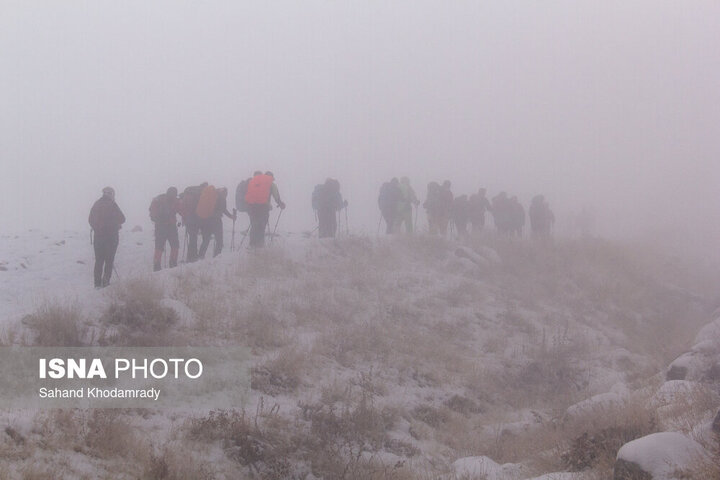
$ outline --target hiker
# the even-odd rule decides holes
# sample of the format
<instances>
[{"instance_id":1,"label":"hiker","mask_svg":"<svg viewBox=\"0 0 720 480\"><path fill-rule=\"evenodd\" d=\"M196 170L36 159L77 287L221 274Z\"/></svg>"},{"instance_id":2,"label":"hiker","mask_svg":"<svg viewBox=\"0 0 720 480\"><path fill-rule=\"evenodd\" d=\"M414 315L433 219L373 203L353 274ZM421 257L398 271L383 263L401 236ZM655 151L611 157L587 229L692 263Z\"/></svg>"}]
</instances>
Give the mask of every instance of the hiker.
<instances>
[{"instance_id":1,"label":"hiker","mask_svg":"<svg viewBox=\"0 0 720 480\"><path fill-rule=\"evenodd\" d=\"M401 195L398 205L396 230L398 233L401 229L404 222L405 225L406 233L413 233L414 228L413 221L413 206L417 207L419 204L417 197L411 185L408 177L402 177L399 184Z\"/></svg>"},{"instance_id":2,"label":"hiker","mask_svg":"<svg viewBox=\"0 0 720 480\"><path fill-rule=\"evenodd\" d=\"M397 220L398 206L402 199L402 192L397 178L393 178L390 182L386 182L382 184L378 200L378 204L382 216L386 223L386 234L390 234L395 233Z\"/></svg>"},{"instance_id":3,"label":"hiker","mask_svg":"<svg viewBox=\"0 0 720 480\"><path fill-rule=\"evenodd\" d=\"M532 200L528 210L528 214L530 221L531 231L534 237L545 237L549 236L555 220L554 214L550 209L548 204L543 195L536 195Z\"/></svg>"},{"instance_id":4,"label":"hiker","mask_svg":"<svg viewBox=\"0 0 720 480\"><path fill-rule=\"evenodd\" d=\"M467 195L460 195L454 199L451 214L453 222L457 230L458 236L463 238L468 236L467 225L469 218L469 207L470 207Z\"/></svg>"},{"instance_id":5,"label":"hiker","mask_svg":"<svg viewBox=\"0 0 720 480\"><path fill-rule=\"evenodd\" d=\"M249 247L263 247L265 242L265 232L269 219L269 214L272 208L271 199L275 200L276 204L281 210L285 209L286 205L280 198L279 192L274 180L274 175L269 171L264 174L260 171L256 171L248 184L245 199L247 206L247 211L250 218Z\"/></svg>"},{"instance_id":6,"label":"hiker","mask_svg":"<svg viewBox=\"0 0 720 480\"><path fill-rule=\"evenodd\" d=\"M202 242L199 249L199 258L204 259L212 236L215 240L213 253L213 257L217 256L222 252L223 246L223 230L222 217L224 215L233 220L236 220L236 214L231 214L227 208L227 196L228 192L227 188L222 187L215 189L216 197L211 214L206 218L201 221L201 228Z\"/></svg>"},{"instance_id":7,"label":"hiker","mask_svg":"<svg viewBox=\"0 0 720 480\"><path fill-rule=\"evenodd\" d=\"M187 239L187 251L186 262L195 262L198 258L198 237L200 230L200 220L196 211L200 196L204 188L208 186L208 182L204 182L196 186L188 186L180 195L180 214L185 228Z\"/></svg>"},{"instance_id":8,"label":"hiker","mask_svg":"<svg viewBox=\"0 0 720 480\"><path fill-rule=\"evenodd\" d=\"M512 206L510 200L507 196L507 192L501 192L492 199L492 212L494 223L498 233L505 235L510 233L512 222L511 214Z\"/></svg>"},{"instance_id":9,"label":"hiker","mask_svg":"<svg viewBox=\"0 0 720 480\"><path fill-rule=\"evenodd\" d=\"M328 178L324 184L320 184L315 187L312 197L312 206L316 213L318 221L318 226L319 238L335 238L337 230L337 212L348 206L347 201L344 201L340 192L340 184L336 179Z\"/></svg>"},{"instance_id":10,"label":"hiker","mask_svg":"<svg viewBox=\"0 0 720 480\"><path fill-rule=\"evenodd\" d=\"M149 208L150 217L154 224L155 248L153 262L153 271L159 271L161 268L161 261L164 251L166 242L170 244L171 251L170 255L169 264L170 269L177 266L177 261L179 249L179 244L177 220L176 214L180 212L180 204L175 187L169 187L165 193L157 196L153 199Z\"/></svg>"},{"instance_id":11,"label":"hiker","mask_svg":"<svg viewBox=\"0 0 720 480\"><path fill-rule=\"evenodd\" d=\"M101 288L109 285L114 265L114 259L119 242L119 231L126 218L115 201L115 190L111 187L105 187L102 191L102 196L92 206L88 220L93 232L93 244L95 256L94 275L94 288Z\"/></svg>"},{"instance_id":12,"label":"hiker","mask_svg":"<svg viewBox=\"0 0 720 480\"><path fill-rule=\"evenodd\" d=\"M447 235L447 230L449 222L451 218L454 199L451 189L451 183L449 180L445 180L442 185L439 192L437 225L438 231L443 237Z\"/></svg>"},{"instance_id":13,"label":"hiker","mask_svg":"<svg viewBox=\"0 0 720 480\"><path fill-rule=\"evenodd\" d=\"M481 232L485 223L485 212L492 210L491 204L486 197L486 188L480 188L477 193L470 196L469 199L469 217L473 234L477 234Z\"/></svg>"},{"instance_id":14,"label":"hiker","mask_svg":"<svg viewBox=\"0 0 720 480\"><path fill-rule=\"evenodd\" d=\"M432 236L438 234L439 230L440 204L441 187L437 182L433 181L427 185L427 194L426 199L422 206L426 209L426 214L428 221L429 232Z\"/></svg>"},{"instance_id":15,"label":"hiker","mask_svg":"<svg viewBox=\"0 0 720 480\"><path fill-rule=\"evenodd\" d=\"M510 208L509 212L511 220L511 234L519 236L517 237L522 237L523 231L524 226L526 222L526 216L524 208L518 200L517 196L513 196L510 200Z\"/></svg>"}]
</instances>

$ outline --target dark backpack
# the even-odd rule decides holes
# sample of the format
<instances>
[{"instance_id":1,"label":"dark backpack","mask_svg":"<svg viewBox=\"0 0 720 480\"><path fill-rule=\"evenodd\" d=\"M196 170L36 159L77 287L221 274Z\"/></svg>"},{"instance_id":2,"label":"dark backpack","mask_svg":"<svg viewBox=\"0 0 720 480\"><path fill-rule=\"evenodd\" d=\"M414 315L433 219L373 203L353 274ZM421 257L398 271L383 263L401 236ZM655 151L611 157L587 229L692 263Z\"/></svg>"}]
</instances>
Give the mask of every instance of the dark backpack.
<instances>
[{"instance_id":1,"label":"dark backpack","mask_svg":"<svg viewBox=\"0 0 720 480\"><path fill-rule=\"evenodd\" d=\"M380 193L378 199L378 204L381 210L389 210L395 207L398 200L398 187L394 186L391 182L386 182L381 186Z\"/></svg>"},{"instance_id":2,"label":"dark backpack","mask_svg":"<svg viewBox=\"0 0 720 480\"><path fill-rule=\"evenodd\" d=\"M200 194L202 190L202 186L189 186L180 194L180 213L184 219L195 216Z\"/></svg>"},{"instance_id":3,"label":"dark backpack","mask_svg":"<svg viewBox=\"0 0 720 480\"><path fill-rule=\"evenodd\" d=\"M248 187L249 179L245 179L239 183L236 189L235 202L237 211L242 212L247 212L247 207L248 205L245 199Z\"/></svg>"},{"instance_id":4,"label":"dark backpack","mask_svg":"<svg viewBox=\"0 0 720 480\"><path fill-rule=\"evenodd\" d=\"M156 222L160 220L163 212L163 204L165 195L161 194L153 198L150 205L149 210L150 217L151 221Z\"/></svg>"},{"instance_id":5,"label":"dark backpack","mask_svg":"<svg viewBox=\"0 0 720 480\"><path fill-rule=\"evenodd\" d=\"M314 187L312 194L311 202L313 210L317 210L320 208L324 186L323 184L319 184Z\"/></svg>"}]
</instances>

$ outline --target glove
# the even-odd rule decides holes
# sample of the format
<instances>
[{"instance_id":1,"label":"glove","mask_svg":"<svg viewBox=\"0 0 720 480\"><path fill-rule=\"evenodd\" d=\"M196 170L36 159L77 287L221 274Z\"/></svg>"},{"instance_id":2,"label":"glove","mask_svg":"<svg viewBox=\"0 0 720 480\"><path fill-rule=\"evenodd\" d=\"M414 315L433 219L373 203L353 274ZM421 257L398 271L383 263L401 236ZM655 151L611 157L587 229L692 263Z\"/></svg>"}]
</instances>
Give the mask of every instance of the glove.
<instances>
[{"instance_id":1,"label":"glove","mask_svg":"<svg viewBox=\"0 0 720 480\"><path fill-rule=\"evenodd\" d=\"M181 227L182 223L181 225L181 222L177 222L177 226L178 228Z\"/></svg>"},{"instance_id":2,"label":"glove","mask_svg":"<svg viewBox=\"0 0 720 480\"><path fill-rule=\"evenodd\" d=\"M279 202L278 206L280 209L284 209L286 208L286 204L283 202Z\"/></svg>"}]
</instances>

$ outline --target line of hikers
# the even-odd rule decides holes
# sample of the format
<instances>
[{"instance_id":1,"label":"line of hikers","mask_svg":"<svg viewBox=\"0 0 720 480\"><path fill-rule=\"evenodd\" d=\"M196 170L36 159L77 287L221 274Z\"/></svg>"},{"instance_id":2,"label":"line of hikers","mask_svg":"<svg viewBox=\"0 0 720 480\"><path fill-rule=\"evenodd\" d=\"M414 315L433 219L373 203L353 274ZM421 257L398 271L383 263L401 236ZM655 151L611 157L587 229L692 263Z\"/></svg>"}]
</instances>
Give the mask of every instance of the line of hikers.
<instances>
[{"instance_id":1,"label":"line of hikers","mask_svg":"<svg viewBox=\"0 0 720 480\"><path fill-rule=\"evenodd\" d=\"M526 213L516 196L508 197L506 192L501 192L490 201L486 198L486 188L480 188L476 194L454 196L451 190L451 181L445 180L442 185L435 181L428 183L426 201L422 204L426 212L430 234L446 236L448 232L448 227L456 229L458 236L463 237L468 235L468 224L472 225L472 233L477 233L484 229L486 212L490 212L493 216L495 226L500 234L521 236L526 222ZM386 234L400 233L404 224L406 233L412 233L416 222L419 202L407 176L400 179L395 178L382 184L378 199L378 204L382 217L386 221ZM546 236L550 234L556 218L542 195L537 195L532 200L528 213L531 225L531 230L534 236ZM413 208L415 206L415 217L413 222Z\"/></svg>"},{"instance_id":2,"label":"line of hikers","mask_svg":"<svg viewBox=\"0 0 720 480\"><path fill-rule=\"evenodd\" d=\"M150 218L154 225L155 246L153 260L153 271L159 271L166 244L170 245L169 267L177 266L180 246L178 228L185 225L187 250L186 262L192 262L204 258L212 238L214 242L213 256L219 255L224 248L222 216L236 221L238 211L247 212L251 225L245 233L251 247L263 247L273 199L281 210L287 207L282 200L272 172L255 171L252 177L240 183L236 190L236 206L231 214L227 206L227 188L210 185L206 182L196 186L186 187L180 195L174 185L152 199L149 209ZM95 251L94 284L97 289L108 285L114 269L114 259L119 243L119 231L126 219L115 201L115 190L111 187L104 187L101 198L92 205L88 220L91 227L91 240ZM198 248L198 235L203 239ZM182 218L178 223L177 214Z\"/></svg>"},{"instance_id":3,"label":"line of hikers","mask_svg":"<svg viewBox=\"0 0 720 480\"><path fill-rule=\"evenodd\" d=\"M230 246L234 247L234 227L238 212L246 212L251 223L242 240L249 239L250 248L263 247L273 199L282 212L287 205L282 201L272 172L255 171L252 177L240 182L235 191L235 208L230 213L227 203L228 189L203 183L185 188L180 194L174 185L152 199L149 209L150 218L154 224L155 246L153 260L153 271L161 270L166 243L170 246L169 267L177 267L180 248L178 228L184 225L187 250L186 261L192 262L205 258L210 242L214 237L213 257L219 255L224 247L222 218L227 217L233 221L233 238ZM503 191L488 201L485 188L480 188L476 194L454 196L451 190L451 182L447 180L441 184L433 182L428 183L426 200L422 205L426 211L430 234L447 236L448 228L455 229L460 237L469 236L468 223L476 234L484 228L486 212L491 212L499 234L521 236L526 220L525 210L516 197L509 197ZM94 282L96 288L107 286L112 275L114 259L119 240L118 232L126 219L115 201L115 191L107 186L92 208L89 216L95 254ZM382 183L378 200L381 214L386 223L386 234L402 232L412 233L416 228L420 202L407 176ZM345 209L345 225L347 230L347 202L340 193L340 182L329 177L324 183L316 185L312 193L311 203L318 223L318 237L323 238L335 238L338 228L338 214ZM533 236L550 236L555 218L542 194L533 198L528 211ZM198 247L198 235L202 241Z\"/></svg>"}]
</instances>

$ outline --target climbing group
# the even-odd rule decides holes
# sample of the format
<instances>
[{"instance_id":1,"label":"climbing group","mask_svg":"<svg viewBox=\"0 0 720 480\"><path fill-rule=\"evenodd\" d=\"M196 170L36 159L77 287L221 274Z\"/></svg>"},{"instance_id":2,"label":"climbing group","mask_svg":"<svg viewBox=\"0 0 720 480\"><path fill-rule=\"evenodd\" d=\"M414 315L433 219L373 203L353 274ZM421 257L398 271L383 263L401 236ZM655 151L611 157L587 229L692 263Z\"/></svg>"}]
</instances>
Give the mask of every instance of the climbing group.
<instances>
[{"instance_id":1,"label":"climbing group","mask_svg":"<svg viewBox=\"0 0 720 480\"><path fill-rule=\"evenodd\" d=\"M286 205L282 200L272 172L255 171L251 177L239 183L235 191L235 208L230 212L227 205L228 189L204 183L187 187L180 194L174 185L152 199L149 209L150 218L154 225L154 241L153 271L163 268L166 244L170 249L167 267L177 267L180 257L180 228L184 226L183 260L189 263L205 258L211 239L214 240L213 257L222 253L224 245L223 216L233 221L231 251L235 246L235 224L238 212L248 213L249 223L240 246L248 239L249 248L263 248L269 227L269 219L273 201L280 210L275 227ZM481 188L474 194L453 196L450 180L441 183L433 181L428 184L426 197L422 205L426 214L429 234L456 237L462 239L484 231L486 213L491 213L498 233L505 236L521 237L526 223L526 211L516 196L509 197L506 192L500 192L488 201L486 189ZM114 268L113 263L118 244L118 231L126 219L115 202L115 191L107 186L101 198L93 205L89 219L94 236L94 245L96 258L94 276L95 286L99 288L108 285ZM418 230L417 220L420 203L408 177L391 178L380 186L378 205L381 215L377 233L384 219L387 234L412 233ZM324 182L315 186L312 192L311 203L315 216L319 238L335 238L342 219L341 212L345 211L345 233L349 232L347 217L348 201L343 199L338 179L327 178ZM533 237L549 237L556 218L542 194L532 199L528 212Z\"/></svg>"}]
</instances>

